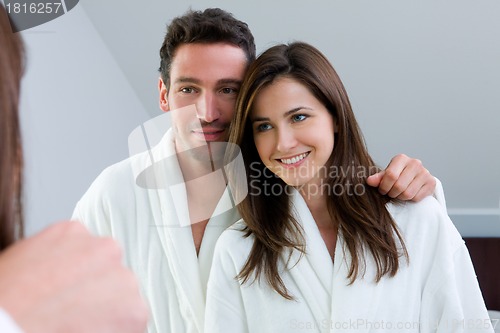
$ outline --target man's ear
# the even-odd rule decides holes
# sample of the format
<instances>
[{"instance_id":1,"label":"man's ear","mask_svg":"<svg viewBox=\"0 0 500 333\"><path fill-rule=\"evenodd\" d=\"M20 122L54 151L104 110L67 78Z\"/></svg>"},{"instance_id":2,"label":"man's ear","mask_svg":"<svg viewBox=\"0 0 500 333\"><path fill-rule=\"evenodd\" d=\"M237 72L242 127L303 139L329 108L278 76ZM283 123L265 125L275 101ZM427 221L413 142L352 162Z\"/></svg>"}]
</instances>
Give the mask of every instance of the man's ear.
<instances>
[{"instance_id":1,"label":"man's ear","mask_svg":"<svg viewBox=\"0 0 500 333\"><path fill-rule=\"evenodd\" d=\"M158 82L159 96L159 105L161 110L165 112L167 112L170 110L168 100L168 92L167 88L165 84L161 78L160 77Z\"/></svg>"}]
</instances>

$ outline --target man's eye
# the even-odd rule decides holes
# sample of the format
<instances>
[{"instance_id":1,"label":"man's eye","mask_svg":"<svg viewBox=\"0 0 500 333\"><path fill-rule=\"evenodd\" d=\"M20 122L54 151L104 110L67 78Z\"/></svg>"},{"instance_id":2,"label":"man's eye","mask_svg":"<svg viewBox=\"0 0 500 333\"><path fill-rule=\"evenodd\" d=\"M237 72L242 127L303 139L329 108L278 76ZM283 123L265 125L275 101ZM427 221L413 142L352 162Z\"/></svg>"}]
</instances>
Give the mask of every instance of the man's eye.
<instances>
[{"instance_id":1,"label":"man's eye","mask_svg":"<svg viewBox=\"0 0 500 333\"><path fill-rule=\"evenodd\" d=\"M297 114L292 116L292 121L295 122L299 122L304 120L308 117L305 115L301 114Z\"/></svg>"},{"instance_id":2,"label":"man's eye","mask_svg":"<svg viewBox=\"0 0 500 333\"><path fill-rule=\"evenodd\" d=\"M221 91L223 94L234 94L238 93L238 90L234 88L226 87L227 88L222 88Z\"/></svg>"},{"instance_id":3,"label":"man's eye","mask_svg":"<svg viewBox=\"0 0 500 333\"><path fill-rule=\"evenodd\" d=\"M190 94L194 92L194 88L188 87L184 87L186 88L182 88L180 91L184 93Z\"/></svg>"},{"instance_id":4,"label":"man's eye","mask_svg":"<svg viewBox=\"0 0 500 333\"><path fill-rule=\"evenodd\" d=\"M257 132L264 132L271 129L273 127L269 124L261 124L256 127Z\"/></svg>"}]
</instances>

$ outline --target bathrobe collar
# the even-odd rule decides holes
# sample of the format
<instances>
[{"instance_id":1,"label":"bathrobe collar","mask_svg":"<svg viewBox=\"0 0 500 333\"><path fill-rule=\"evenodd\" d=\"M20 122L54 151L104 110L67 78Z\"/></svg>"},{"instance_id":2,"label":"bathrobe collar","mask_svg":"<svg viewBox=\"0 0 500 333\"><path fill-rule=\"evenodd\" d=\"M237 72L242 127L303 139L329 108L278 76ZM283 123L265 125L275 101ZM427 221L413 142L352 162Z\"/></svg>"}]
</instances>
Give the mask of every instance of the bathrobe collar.
<instances>
[{"instance_id":1,"label":"bathrobe collar","mask_svg":"<svg viewBox=\"0 0 500 333\"><path fill-rule=\"evenodd\" d=\"M187 195L183 180L183 176L175 152L172 130L170 129L158 145L151 150L151 154L154 179L153 189L150 190L150 195L158 197L161 207L161 217L155 217L155 221L162 221L156 227L171 271L175 281L182 313L188 321L194 322L198 332L203 332L205 305L206 285L211 265L215 243L222 231L238 219L237 209L232 206L226 189L214 212L215 216L210 218L205 231L198 256L197 256L189 220L189 211L187 201Z\"/></svg>"}]
</instances>

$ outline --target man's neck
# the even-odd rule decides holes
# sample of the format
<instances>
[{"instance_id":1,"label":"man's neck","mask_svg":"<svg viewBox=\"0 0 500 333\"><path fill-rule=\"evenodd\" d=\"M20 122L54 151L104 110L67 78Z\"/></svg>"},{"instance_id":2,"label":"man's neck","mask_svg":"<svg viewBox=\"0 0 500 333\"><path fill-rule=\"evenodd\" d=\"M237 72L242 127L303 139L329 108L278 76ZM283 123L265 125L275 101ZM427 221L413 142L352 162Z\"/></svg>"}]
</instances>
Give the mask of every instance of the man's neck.
<instances>
[{"instance_id":1,"label":"man's neck","mask_svg":"<svg viewBox=\"0 0 500 333\"><path fill-rule=\"evenodd\" d=\"M226 188L226 181L221 170L220 162L215 162L209 158L202 158L211 156L208 153L204 155L200 146L199 148L201 156L184 152L178 154L179 163L184 180L187 196L190 221L193 237L195 247L198 255L200 249L205 230L209 220L213 214Z\"/></svg>"}]
</instances>

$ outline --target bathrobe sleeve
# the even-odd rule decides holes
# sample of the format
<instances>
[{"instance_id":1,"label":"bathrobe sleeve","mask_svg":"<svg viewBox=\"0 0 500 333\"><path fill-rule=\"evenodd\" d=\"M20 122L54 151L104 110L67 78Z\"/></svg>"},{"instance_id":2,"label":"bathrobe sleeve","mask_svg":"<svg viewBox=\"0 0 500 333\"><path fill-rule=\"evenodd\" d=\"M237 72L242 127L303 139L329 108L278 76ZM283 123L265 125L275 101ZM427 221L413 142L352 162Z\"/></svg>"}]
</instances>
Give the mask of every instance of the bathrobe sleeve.
<instances>
[{"instance_id":1,"label":"bathrobe sleeve","mask_svg":"<svg viewBox=\"0 0 500 333\"><path fill-rule=\"evenodd\" d=\"M248 333L248 327L243 301L240 282L236 278L241 269L241 265L230 252L229 249L234 248L233 244L238 241L246 241L246 239L242 239L240 231L232 230L227 230L220 236L215 249L211 271L207 289L207 299L205 317L205 333L218 333L222 332L243 333ZM244 257L236 254L238 259Z\"/></svg>"},{"instance_id":2,"label":"bathrobe sleeve","mask_svg":"<svg viewBox=\"0 0 500 333\"><path fill-rule=\"evenodd\" d=\"M457 333L464 332L472 333L481 332L493 332L492 324L489 318L467 248L463 244L454 253L451 263L442 263L443 266L450 265L449 274L444 274L441 278L436 280L436 283L425 290L422 299L422 304L421 323L425 325L431 332L434 328L438 332L453 332Z\"/></svg>"},{"instance_id":3,"label":"bathrobe sleeve","mask_svg":"<svg viewBox=\"0 0 500 333\"><path fill-rule=\"evenodd\" d=\"M106 236L113 235L111 219L110 202L112 201L111 192L115 192L115 188L122 188L123 184L116 184L112 179L117 178L113 174L114 166L103 171L95 180L82 198L77 203L72 215L72 219L80 222L86 226L92 233Z\"/></svg>"},{"instance_id":4,"label":"bathrobe sleeve","mask_svg":"<svg viewBox=\"0 0 500 333\"><path fill-rule=\"evenodd\" d=\"M487 332L493 332L492 327L469 253L462 238L444 211L438 208L427 207L431 212L433 209L439 220L435 247L433 253L429 254L431 269L422 294L421 321L425 332L466 332L470 333Z\"/></svg>"},{"instance_id":5,"label":"bathrobe sleeve","mask_svg":"<svg viewBox=\"0 0 500 333\"><path fill-rule=\"evenodd\" d=\"M444 208L445 212L447 212L446 201L444 191L442 184L439 179L435 177L436 183L435 189L433 194L434 198L438 201L443 208Z\"/></svg>"}]
</instances>

